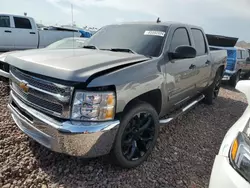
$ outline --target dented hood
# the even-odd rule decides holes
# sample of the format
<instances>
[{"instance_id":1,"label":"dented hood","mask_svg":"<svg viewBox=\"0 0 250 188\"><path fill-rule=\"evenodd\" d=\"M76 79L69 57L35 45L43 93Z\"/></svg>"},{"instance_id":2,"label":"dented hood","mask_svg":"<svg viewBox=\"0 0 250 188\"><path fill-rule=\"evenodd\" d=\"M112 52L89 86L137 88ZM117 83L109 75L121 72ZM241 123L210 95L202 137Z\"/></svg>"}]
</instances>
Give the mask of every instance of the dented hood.
<instances>
[{"instance_id":1,"label":"dented hood","mask_svg":"<svg viewBox=\"0 0 250 188\"><path fill-rule=\"evenodd\" d=\"M96 73L117 67L121 66L125 66L134 63L144 61L150 59L144 56L136 54L105 51L98 50L82 49L55 49L51 50L45 49L41 49L39 50L35 50L19 52L8 55L4 60L11 65L30 72L39 74L63 80L71 81L84 82L92 75Z\"/></svg>"}]
</instances>

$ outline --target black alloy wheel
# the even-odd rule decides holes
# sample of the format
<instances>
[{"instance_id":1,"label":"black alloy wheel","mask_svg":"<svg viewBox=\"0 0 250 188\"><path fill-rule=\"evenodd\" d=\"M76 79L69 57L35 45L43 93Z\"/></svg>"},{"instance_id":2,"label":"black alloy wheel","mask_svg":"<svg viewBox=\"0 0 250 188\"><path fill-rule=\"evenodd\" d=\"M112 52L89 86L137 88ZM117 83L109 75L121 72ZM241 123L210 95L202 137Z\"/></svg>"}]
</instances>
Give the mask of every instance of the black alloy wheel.
<instances>
[{"instance_id":1,"label":"black alloy wheel","mask_svg":"<svg viewBox=\"0 0 250 188\"><path fill-rule=\"evenodd\" d=\"M139 159L145 155L152 144L153 139L155 135L155 125L153 120L152 115L149 114L145 112L141 112L141 113L136 114L130 121L126 127L124 132L122 136L121 144L122 148L122 152L124 156L127 160L134 161Z\"/></svg>"},{"instance_id":2,"label":"black alloy wheel","mask_svg":"<svg viewBox=\"0 0 250 188\"><path fill-rule=\"evenodd\" d=\"M151 153L156 143L159 133L159 118L158 114L153 106L145 102L141 101L134 101L124 110L116 137L111 153L114 160L111 161L120 166L124 168L133 168L138 166L144 162L148 157Z\"/></svg>"}]
</instances>

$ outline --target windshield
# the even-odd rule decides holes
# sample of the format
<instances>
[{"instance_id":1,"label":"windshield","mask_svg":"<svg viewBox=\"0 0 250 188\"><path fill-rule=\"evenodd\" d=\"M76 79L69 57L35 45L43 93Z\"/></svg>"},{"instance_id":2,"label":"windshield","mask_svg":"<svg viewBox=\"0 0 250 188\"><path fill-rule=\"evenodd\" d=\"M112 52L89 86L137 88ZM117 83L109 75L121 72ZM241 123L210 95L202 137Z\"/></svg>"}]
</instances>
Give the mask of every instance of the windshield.
<instances>
[{"instance_id":1,"label":"windshield","mask_svg":"<svg viewBox=\"0 0 250 188\"><path fill-rule=\"evenodd\" d=\"M46 47L46 48L51 49L65 49L80 48L84 48L82 47L86 44L84 44L86 40L86 38L67 38L63 39L53 43Z\"/></svg>"},{"instance_id":2,"label":"windshield","mask_svg":"<svg viewBox=\"0 0 250 188\"><path fill-rule=\"evenodd\" d=\"M112 25L104 27L101 29L90 38L88 42L85 43L85 45L94 46L98 49L129 49L137 53L142 55L149 56L158 57L161 53L164 42L166 37L166 33L169 27L161 25L131 24L122 24L120 25Z\"/></svg>"}]
</instances>

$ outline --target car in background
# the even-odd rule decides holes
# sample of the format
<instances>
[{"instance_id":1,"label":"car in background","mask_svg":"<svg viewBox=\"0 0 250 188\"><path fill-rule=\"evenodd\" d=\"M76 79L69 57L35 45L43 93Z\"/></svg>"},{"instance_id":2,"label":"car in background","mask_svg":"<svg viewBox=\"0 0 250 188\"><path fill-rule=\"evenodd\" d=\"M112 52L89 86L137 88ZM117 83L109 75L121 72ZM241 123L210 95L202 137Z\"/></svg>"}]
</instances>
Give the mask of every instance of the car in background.
<instances>
[{"instance_id":1,"label":"car in background","mask_svg":"<svg viewBox=\"0 0 250 188\"><path fill-rule=\"evenodd\" d=\"M225 136L221 146L218 154L215 159L210 179L209 188L250 188L250 104L250 80L242 80L237 83L236 89L240 91L246 95L248 103L248 105L244 113L238 120L229 130Z\"/></svg>"},{"instance_id":2,"label":"car in background","mask_svg":"<svg viewBox=\"0 0 250 188\"><path fill-rule=\"evenodd\" d=\"M234 87L235 87L240 78L244 79L248 79L250 75L250 63L249 54L247 50L243 48L238 47L234 47L234 48L227 49L228 56L228 60L226 70L223 79L229 81L230 85Z\"/></svg>"},{"instance_id":3,"label":"car in background","mask_svg":"<svg viewBox=\"0 0 250 188\"><path fill-rule=\"evenodd\" d=\"M54 42L65 38L74 36L75 37L80 37L81 33L76 29L71 28L55 27L55 26L47 28L38 28L33 18L25 16L14 15L8 14L0 14L0 51L8 51L17 50L32 49L43 48Z\"/></svg>"},{"instance_id":4,"label":"car in background","mask_svg":"<svg viewBox=\"0 0 250 188\"><path fill-rule=\"evenodd\" d=\"M210 50L212 51L217 50L221 50L223 49L227 51L227 62L225 68L223 79L224 81L228 81L231 86L235 87L237 83L240 79L248 79L250 75L250 65L249 50L235 46L238 40L238 38L216 35L206 34L207 38L210 45Z\"/></svg>"},{"instance_id":5,"label":"car in background","mask_svg":"<svg viewBox=\"0 0 250 188\"><path fill-rule=\"evenodd\" d=\"M70 38L65 38L61 40L55 42L51 44L45 48L39 50L48 49L72 49L83 48L84 44L88 38L76 37L68 37ZM1 80L7 80L4 78L8 78L9 76L9 67L8 63L5 62L5 58L7 55L15 53L20 51L10 51L12 52L7 52L0 55L0 76Z\"/></svg>"}]
</instances>

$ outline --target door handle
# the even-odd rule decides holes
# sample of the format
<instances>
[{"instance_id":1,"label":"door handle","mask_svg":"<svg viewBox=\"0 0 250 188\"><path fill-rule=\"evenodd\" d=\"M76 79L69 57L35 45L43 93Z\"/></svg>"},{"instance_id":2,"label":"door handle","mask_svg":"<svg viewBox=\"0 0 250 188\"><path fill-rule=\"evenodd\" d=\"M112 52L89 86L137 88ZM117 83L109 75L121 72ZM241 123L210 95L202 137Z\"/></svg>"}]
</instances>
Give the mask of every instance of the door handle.
<instances>
[{"instance_id":1,"label":"door handle","mask_svg":"<svg viewBox=\"0 0 250 188\"><path fill-rule=\"evenodd\" d=\"M30 32L30 34L37 34L34 32Z\"/></svg>"},{"instance_id":2,"label":"door handle","mask_svg":"<svg viewBox=\"0 0 250 188\"><path fill-rule=\"evenodd\" d=\"M192 64L191 64L189 68L190 69L195 69L196 67L196 65Z\"/></svg>"},{"instance_id":3,"label":"door handle","mask_svg":"<svg viewBox=\"0 0 250 188\"><path fill-rule=\"evenodd\" d=\"M7 30L6 30L3 32L10 33L13 31Z\"/></svg>"}]
</instances>

